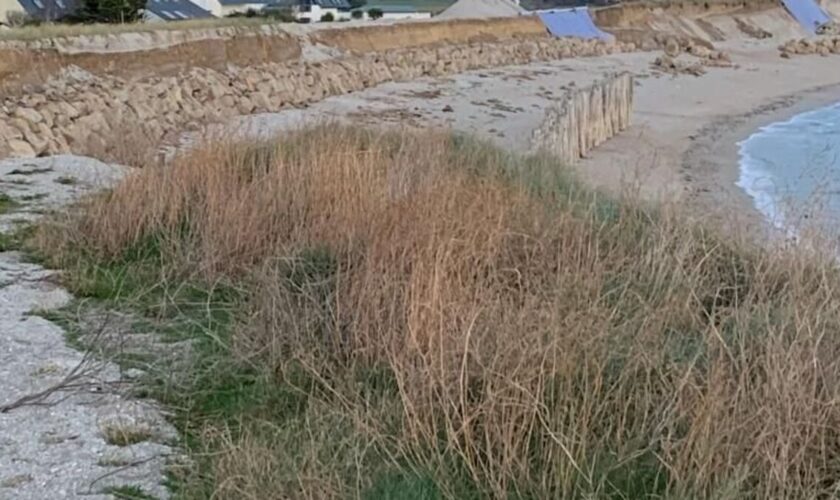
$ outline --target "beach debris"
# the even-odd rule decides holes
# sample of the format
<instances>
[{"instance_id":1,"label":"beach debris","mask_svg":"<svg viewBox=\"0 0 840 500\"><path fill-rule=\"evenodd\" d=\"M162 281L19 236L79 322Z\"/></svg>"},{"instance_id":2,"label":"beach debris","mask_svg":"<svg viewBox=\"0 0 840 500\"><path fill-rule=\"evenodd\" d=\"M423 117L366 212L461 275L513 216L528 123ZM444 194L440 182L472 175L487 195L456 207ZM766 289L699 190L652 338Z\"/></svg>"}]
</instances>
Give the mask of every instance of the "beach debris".
<instances>
[{"instance_id":1,"label":"beach debris","mask_svg":"<svg viewBox=\"0 0 840 500\"><path fill-rule=\"evenodd\" d=\"M812 55L817 54L825 57L831 54L840 54L840 35L833 37L827 37L816 39L795 39L787 41L779 47L780 55L783 58L790 58L796 55Z\"/></svg>"},{"instance_id":2,"label":"beach debris","mask_svg":"<svg viewBox=\"0 0 840 500\"><path fill-rule=\"evenodd\" d=\"M698 62L690 63L678 60L666 54L656 58L652 64L652 68L659 70L675 75L682 74L687 74L695 76L701 76L705 74L706 70L702 63Z\"/></svg>"},{"instance_id":3,"label":"beach debris","mask_svg":"<svg viewBox=\"0 0 840 500\"><path fill-rule=\"evenodd\" d=\"M756 39L766 39L773 37L772 33L760 27L750 23L740 17L734 16L734 20L739 30L750 37Z\"/></svg>"},{"instance_id":4,"label":"beach debris","mask_svg":"<svg viewBox=\"0 0 840 500\"><path fill-rule=\"evenodd\" d=\"M680 41L675 38L669 38L663 45L664 55L657 57L651 65L654 69L675 75L680 74L687 74L697 76L701 76L706 73L706 67L735 67L727 53L686 39ZM682 54L695 57L694 61L687 61L679 59Z\"/></svg>"},{"instance_id":5,"label":"beach debris","mask_svg":"<svg viewBox=\"0 0 840 500\"><path fill-rule=\"evenodd\" d=\"M836 35L840 35L840 22L835 21L831 21L817 28L816 33L819 35L825 35L829 36Z\"/></svg>"}]
</instances>

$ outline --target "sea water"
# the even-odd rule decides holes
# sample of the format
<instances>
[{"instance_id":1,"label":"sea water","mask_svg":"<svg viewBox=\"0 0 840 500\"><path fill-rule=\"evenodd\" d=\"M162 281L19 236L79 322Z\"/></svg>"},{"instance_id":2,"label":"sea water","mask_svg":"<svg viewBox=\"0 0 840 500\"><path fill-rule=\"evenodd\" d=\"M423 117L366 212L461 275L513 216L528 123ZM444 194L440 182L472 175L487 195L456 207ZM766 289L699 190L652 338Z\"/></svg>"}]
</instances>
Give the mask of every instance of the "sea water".
<instances>
[{"instance_id":1,"label":"sea water","mask_svg":"<svg viewBox=\"0 0 840 500\"><path fill-rule=\"evenodd\" d=\"M740 158L740 177L737 183L753 200L756 207L773 225L794 236L805 226L835 236L840 234L840 103L797 115L789 120L772 124L761 129L739 144Z\"/></svg>"}]
</instances>

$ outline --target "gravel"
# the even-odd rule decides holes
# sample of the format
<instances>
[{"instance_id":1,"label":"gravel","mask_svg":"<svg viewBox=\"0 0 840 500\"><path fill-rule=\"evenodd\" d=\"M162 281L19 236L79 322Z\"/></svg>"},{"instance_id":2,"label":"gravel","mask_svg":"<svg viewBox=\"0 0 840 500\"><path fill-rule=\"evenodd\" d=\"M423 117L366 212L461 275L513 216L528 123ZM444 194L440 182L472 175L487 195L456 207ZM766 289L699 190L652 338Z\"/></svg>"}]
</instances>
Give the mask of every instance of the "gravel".
<instances>
[{"instance_id":1,"label":"gravel","mask_svg":"<svg viewBox=\"0 0 840 500\"><path fill-rule=\"evenodd\" d=\"M19 500L69 499L73 498L98 499L113 498L108 489L121 486L137 487L156 498L167 498L171 495L162 484L168 460L178 458L172 445L177 441L177 434L153 402L130 399L126 394L127 382L117 366L67 346L65 333L59 325L32 313L63 307L73 299L59 284L55 272L29 262L18 252L1 252L0 257L0 393L0 499ZM0 230L7 231L25 221L34 220L46 211L60 208L86 193L111 185L127 173L128 169L73 155L30 160L0 160L0 191L16 202L12 209L0 215Z\"/></svg>"}]
</instances>

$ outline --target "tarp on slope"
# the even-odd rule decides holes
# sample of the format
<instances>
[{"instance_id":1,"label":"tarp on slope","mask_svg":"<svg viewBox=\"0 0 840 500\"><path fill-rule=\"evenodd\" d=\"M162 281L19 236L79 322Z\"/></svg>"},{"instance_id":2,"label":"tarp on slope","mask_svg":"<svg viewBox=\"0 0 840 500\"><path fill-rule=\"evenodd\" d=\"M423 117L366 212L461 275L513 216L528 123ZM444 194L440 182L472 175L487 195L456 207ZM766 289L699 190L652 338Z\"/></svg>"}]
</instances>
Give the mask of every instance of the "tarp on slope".
<instances>
[{"instance_id":1,"label":"tarp on slope","mask_svg":"<svg viewBox=\"0 0 840 500\"><path fill-rule=\"evenodd\" d=\"M561 37L597 38L607 40L612 38L612 36L598 28L594 23L587 8L579 8L556 10L542 11L538 12L538 16L553 36Z\"/></svg>"},{"instance_id":2,"label":"tarp on slope","mask_svg":"<svg viewBox=\"0 0 840 500\"><path fill-rule=\"evenodd\" d=\"M526 11L512 0L458 0L458 1L434 18L437 19L461 19L470 18L474 19L487 18L509 17L518 16Z\"/></svg>"},{"instance_id":3,"label":"tarp on slope","mask_svg":"<svg viewBox=\"0 0 840 500\"><path fill-rule=\"evenodd\" d=\"M786 8L791 14L806 30L812 34L816 34L818 28L830 22L831 20L824 10L813 0L782 0Z\"/></svg>"}]
</instances>

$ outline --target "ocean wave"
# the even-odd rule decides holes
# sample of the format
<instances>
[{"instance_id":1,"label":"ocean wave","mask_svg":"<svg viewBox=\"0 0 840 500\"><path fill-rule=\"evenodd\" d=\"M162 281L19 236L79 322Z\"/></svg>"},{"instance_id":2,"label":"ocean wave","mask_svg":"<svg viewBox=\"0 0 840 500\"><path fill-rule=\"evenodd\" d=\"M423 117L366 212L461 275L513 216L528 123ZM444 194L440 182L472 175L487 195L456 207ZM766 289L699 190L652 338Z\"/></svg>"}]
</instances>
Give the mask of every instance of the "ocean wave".
<instances>
[{"instance_id":1,"label":"ocean wave","mask_svg":"<svg viewBox=\"0 0 840 500\"><path fill-rule=\"evenodd\" d=\"M840 233L840 227L837 223L840 219L840 103L797 115L788 120L775 123L763 127L738 144L740 160L740 173L736 185L752 198L756 208L775 227L784 231L791 237L796 237L803 225L818 225L822 229Z\"/></svg>"}]
</instances>

